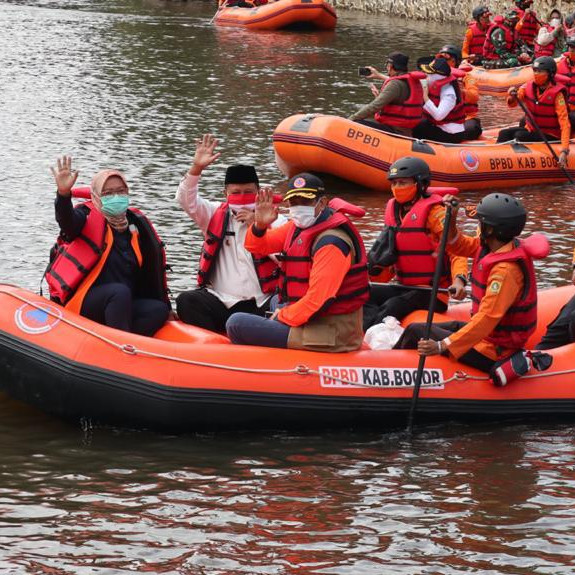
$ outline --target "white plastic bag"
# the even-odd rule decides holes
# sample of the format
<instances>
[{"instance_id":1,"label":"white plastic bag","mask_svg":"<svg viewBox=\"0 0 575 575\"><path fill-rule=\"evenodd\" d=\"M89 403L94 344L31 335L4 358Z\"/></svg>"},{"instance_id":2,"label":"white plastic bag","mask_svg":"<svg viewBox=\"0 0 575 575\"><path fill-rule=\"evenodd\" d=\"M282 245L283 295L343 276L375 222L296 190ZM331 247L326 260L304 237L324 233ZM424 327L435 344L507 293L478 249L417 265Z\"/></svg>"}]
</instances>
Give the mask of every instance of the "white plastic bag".
<instances>
[{"instance_id":1,"label":"white plastic bag","mask_svg":"<svg viewBox=\"0 0 575 575\"><path fill-rule=\"evenodd\" d=\"M364 341L372 350L391 350L403 333L404 329L396 318L392 316L386 316L381 322L370 327L366 332L364 337Z\"/></svg>"}]
</instances>

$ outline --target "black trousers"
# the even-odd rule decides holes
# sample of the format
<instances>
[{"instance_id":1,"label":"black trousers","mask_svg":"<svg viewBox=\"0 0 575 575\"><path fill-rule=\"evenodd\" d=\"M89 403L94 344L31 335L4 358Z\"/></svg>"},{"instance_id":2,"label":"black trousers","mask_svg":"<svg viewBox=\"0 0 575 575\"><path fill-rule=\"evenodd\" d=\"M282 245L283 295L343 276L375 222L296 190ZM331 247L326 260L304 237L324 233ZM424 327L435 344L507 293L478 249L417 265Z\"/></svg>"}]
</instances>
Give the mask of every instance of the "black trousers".
<instances>
[{"instance_id":1,"label":"black trousers","mask_svg":"<svg viewBox=\"0 0 575 575\"><path fill-rule=\"evenodd\" d=\"M507 142L515 139L517 142L536 142L543 141L543 138L536 132L531 132L523 127L520 126L516 127L507 128L500 130L497 139L497 143ZM557 141L556 137L545 133L547 140L552 141Z\"/></svg>"},{"instance_id":2,"label":"black trousers","mask_svg":"<svg viewBox=\"0 0 575 575\"><path fill-rule=\"evenodd\" d=\"M372 285L370 289L370 297L363 308L363 327L365 332L370 327L380 322L387 316L393 316L400 321L410 313L416 310L429 310L431 290L412 290L390 286L382 286ZM446 312L447 306L442 300L437 300L435 309L439 312Z\"/></svg>"},{"instance_id":3,"label":"black trousers","mask_svg":"<svg viewBox=\"0 0 575 575\"><path fill-rule=\"evenodd\" d=\"M230 308L228 308L214 295L204 288L201 288L181 293L176 299L177 313L180 319L185 323L198 326L211 331L226 334L225 325L229 317L236 312L241 312L263 316L269 309L269 299L263 306L258 308L254 299L241 301Z\"/></svg>"},{"instance_id":4,"label":"black trousers","mask_svg":"<svg viewBox=\"0 0 575 575\"><path fill-rule=\"evenodd\" d=\"M374 119L363 119L354 121L359 124L363 125L382 131L394 134L400 134L405 133L397 128L377 121Z\"/></svg>"},{"instance_id":5,"label":"black trousers","mask_svg":"<svg viewBox=\"0 0 575 575\"><path fill-rule=\"evenodd\" d=\"M81 315L99 323L114 328L147 336L151 336L163 326L169 315L169 307L164 301L153 299L134 299L129 287L120 283L110 283L96 286L91 288L84 299L81 310Z\"/></svg>"},{"instance_id":6,"label":"black trousers","mask_svg":"<svg viewBox=\"0 0 575 575\"><path fill-rule=\"evenodd\" d=\"M395 346L394 349L417 349L418 341L423 337L425 330L425 323L415 323L408 326ZM491 369L496 362L473 349L471 349L460 357L457 361L476 368L484 372L489 373ZM454 333L466 325L464 322L452 321L454 322L447 322L432 324L430 334L430 339L440 341ZM442 354L447 356L447 351Z\"/></svg>"},{"instance_id":7,"label":"black trousers","mask_svg":"<svg viewBox=\"0 0 575 575\"><path fill-rule=\"evenodd\" d=\"M438 126L434 124L429 120L425 119L418 124L413 130L412 137L418 139L424 139L444 143L459 143L467 139L465 131L455 134L447 133Z\"/></svg>"},{"instance_id":8,"label":"black trousers","mask_svg":"<svg viewBox=\"0 0 575 575\"><path fill-rule=\"evenodd\" d=\"M553 349L570 343L575 342L575 295L560 311L558 315L547 328L546 332L541 341L535 348L539 350Z\"/></svg>"}]
</instances>

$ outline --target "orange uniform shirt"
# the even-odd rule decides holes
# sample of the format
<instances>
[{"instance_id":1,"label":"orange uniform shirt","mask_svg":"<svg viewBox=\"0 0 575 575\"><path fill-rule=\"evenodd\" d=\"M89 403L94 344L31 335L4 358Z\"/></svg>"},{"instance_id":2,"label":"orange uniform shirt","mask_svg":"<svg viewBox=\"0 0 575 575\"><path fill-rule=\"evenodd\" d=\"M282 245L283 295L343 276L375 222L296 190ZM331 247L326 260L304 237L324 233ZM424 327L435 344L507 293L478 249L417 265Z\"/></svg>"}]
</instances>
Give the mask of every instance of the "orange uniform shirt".
<instances>
[{"instance_id":1,"label":"orange uniform shirt","mask_svg":"<svg viewBox=\"0 0 575 575\"><path fill-rule=\"evenodd\" d=\"M516 302L524 287L524 277L519 264L512 262L501 262L493 266L488 277L486 292L479 305L478 311L464 327L444 340L444 344L449 352L453 357L458 358L472 348L490 359L496 360L500 358L495 345L484 339L491 334L511 306ZM459 234L448 246L448 251L454 253L471 257L475 255L480 246L480 239ZM509 242L500 248L496 253L504 253L513 250L513 243Z\"/></svg>"},{"instance_id":2,"label":"orange uniform shirt","mask_svg":"<svg viewBox=\"0 0 575 575\"><path fill-rule=\"evenodd\" d=\"M473 33L471 29L471 28L468 27L465 33L463 41L461 53L462 53L462 58L465 59L469 58L470 54L470 44L473 37Z\"/></svg>"},{"instance_id":3,"label":"orange uniform shirt","mask_svg":"<svg viewBox=\"0 0 575 575\"><path fill-rule=\"evenodd\" d=\"M426 228L428 229L434 241L439 244L444 227L443 224L445 216L445 207L441 204L433 205L430 210L426 224ZM462 275L467 278L468 267L467 257L450 256L451 270L451 275L453 279L458 275ZM374 281L385 283L391 280L395 275L393 267L385 268L379 275L370 277ZM447 301L449 297L445 294L439 294L437 298Z\"/></svg>"},{"instance_id":4,"label":"orange uniform shirt","mask_svg":"<svg viewBox=\"0 0 575 575\"><path fill-rule=\"evenodd\" d=\"M313 315L320 310L327 301L335 297L352 263L352 253L345 254L337 247L333 245L327 245L322 247L313 255L308 290L302 298L280 309L277 317L281 322L293 327L300 326L308 322ZM252 253L271 254L283 251L286 238L293 224L289 222L274 229L268 228L265 234L261 237L256 236L250 227L247 232L244 244L246 249Z\"/></svg>"},{"instance_id":5,"label":"orange uniform shirt","mask_svg":"<svg viewBox=\"0 0 575 575\"><path fill-rule=\"evenodd\" d=\"M568 109L565 98L563 94L557 94L555 101L555 110L559 123L561 131L561 143L562 149L568 150L571 131L571 126L568 114ZM525 98L525 84L518 89L517 98L524 102ZM516 107L518 103L508 98L507 103L509 107Z\"/></svg>"}]
</instances>

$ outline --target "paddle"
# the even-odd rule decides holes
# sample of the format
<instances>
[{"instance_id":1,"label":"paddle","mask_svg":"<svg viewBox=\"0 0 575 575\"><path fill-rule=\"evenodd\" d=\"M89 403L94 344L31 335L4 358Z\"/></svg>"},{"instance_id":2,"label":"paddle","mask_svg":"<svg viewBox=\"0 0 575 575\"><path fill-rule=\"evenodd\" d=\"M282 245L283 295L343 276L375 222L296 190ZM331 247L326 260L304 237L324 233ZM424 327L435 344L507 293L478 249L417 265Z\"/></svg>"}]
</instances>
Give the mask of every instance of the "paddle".
<instances>
[{"instance_id":1,"label":"paddle","mask_svg":"<svg viewBox=\"0 0 575 575\"><path fill-rule=\"evenodd\" d=\"M229 0L224 0L224 1L221 6L219 6L216 12L210 21L209 24L212 24L219 13L227 6L227 1Z\"/></svg>"},{"instance_id":2,"label":"paddle","mask_svg":"<svg viewBox=\"0 0 575 575\"><path fill-rule=\"evenodd\" d=\"M544 142L551 153L556 162L559 162L559 159L556 153L550 144L547 138L535 120L532 113L517 96L517 101L519 105L526 115L539 136ZM561 168L568 180L571 184L575 185L575 182L568 172L566 168L561 166Z\"/></svg>"},{"instance_id":3,"label":"paddle","mask_svg":"<svg viewBox=\"0 0 575 575\"><path fill-rule=\"evenodd\" d=\"M376 286L391 287L401 289L410 290L425 291L429 291L434 288L431 286L415 286L407 285L396 283L386 283L370 282L370 286ZM443 293L450 294L455 293L455 287L452 291L450 288L438 288L437 291L439 293Z\"/></svg>"},{"instance_id":4,"label":"paddle","mask_svg":"<svg viewBox=\"0 0 575 575\"><path fill-rule=\"evenodd\" d=\"M437 299L437 294L439 290L439 282L441 277L446 246L450 228L452 216L452 208L457 206L457 202L453 199L450 204L446 206L444 226L437 255L437 264L435 268L432 284L432 289L429 308L424 332L423 339L429 339L433 317ZM407 431L411 434L413 426L417 403L422 380L426 356L420 355L409 413Z\"/></svg>"}]
</instances>

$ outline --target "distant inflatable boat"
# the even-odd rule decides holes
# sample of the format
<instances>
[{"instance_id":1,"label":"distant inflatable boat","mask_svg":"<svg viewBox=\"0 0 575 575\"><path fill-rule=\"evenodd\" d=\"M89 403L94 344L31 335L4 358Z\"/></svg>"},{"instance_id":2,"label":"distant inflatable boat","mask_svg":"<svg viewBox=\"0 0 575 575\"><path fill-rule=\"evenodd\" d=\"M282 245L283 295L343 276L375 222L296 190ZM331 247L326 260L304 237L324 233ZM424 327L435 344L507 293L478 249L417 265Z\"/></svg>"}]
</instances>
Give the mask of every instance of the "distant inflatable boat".
<instances>
[{"instance_id":1,"label":"distant inflatable boat","mask_svg":"<svg viewBox=\"0 0 575 575\"><path fill-rule=\"evenodd\" d=\"M419 356L412 350L373 351L368 349L335 354L231 345L226 337L172 320L152 338L121 332L85 319L25 289L0 284L0 391L57 416L76 421L84 417L95 423L180 431L206 429L373 427L385 429L405 422L410 403ZM575 416L575 343L550 351L555 361L546 372L533 372L503 388L495 387L485 374L441 355L427 358L418 408L418 418L435 420L532 416ZM539 302L539 327L527 345L533 346L563 304L575 293L574 286L541 291ZM470 305L461 303L436 316L436 320L468 320ZM426 312L416 312L406 322L423 319Z\"/></svg>"},{"instance_id":2,"label":"distant inflatable boat","mask_svg":"<svg viewBox=\"0 0 575 575\"><path fill-rule=\"evenodd\" d=\"M530 63L529 65L503 69L489 69L474 66L468 74L475 82L480 92L485 95L506 96L510 87L518 87L533 79L532 66Z\"/></svg>"},{"instance_id":3,"label":"distant inflatable boat","mask_svg":"<svg viewBox=\"0 0 575 575\"><path fill-rule=\"evenodd\" d=\"M214 20L216 25L225 26L245 27L250 29L269 30L275 30L300 24L325 30L330 30L336 28L337 16L334 8L323 0L278 0L268 4L253 8L231 7L225 7L218 12Z\"/></svg>"},{"instance_id":4,"label":"distant inflatable boat","mask_svg":"<svg viewBox=\"0 0 575 575\"><path fill-rule=\"evenodd\" d=\"M301 171L314 171L331 174L374 190L390 190L386 174L391 164L401 157L408 155L423 158L429 165L433 176L432 185L457 187L462 191L495 187L508 188L529 185L559 183L567 181L565 174L559 167L544 143L495 143L499 129L487 130L481 140L466 142L459 144L445 144L395 135L362 125L338 116L301 114L288 117L279 124L272 135L277 165L284 174L291 176ZM571 141L568 171L575 179L575 142ZM558 156L562 145L558 142L552 145Z\"/></svg>"}]
</instances>

